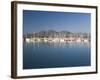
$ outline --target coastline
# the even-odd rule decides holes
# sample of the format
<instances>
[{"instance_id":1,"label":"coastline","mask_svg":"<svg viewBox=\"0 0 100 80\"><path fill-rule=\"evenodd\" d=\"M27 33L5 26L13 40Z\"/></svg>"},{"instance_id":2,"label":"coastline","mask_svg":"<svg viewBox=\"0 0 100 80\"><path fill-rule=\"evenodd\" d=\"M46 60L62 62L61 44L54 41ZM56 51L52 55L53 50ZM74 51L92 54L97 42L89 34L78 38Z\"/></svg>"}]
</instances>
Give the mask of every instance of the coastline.
<instances>
[{"instance_id":1,"label":"coastline","mask_svg":"<svg viewBox=\"0 0 100 80\"><path fill-rule=\"evenodd\" d=\"M60 43L65 42L71 43L72 42L76 42L81 43L79 42L88 43L90 42L90 39L86 38L25 38L24 41L29 43L30 42L62 42Z\"/></svg>"}]
</instances>

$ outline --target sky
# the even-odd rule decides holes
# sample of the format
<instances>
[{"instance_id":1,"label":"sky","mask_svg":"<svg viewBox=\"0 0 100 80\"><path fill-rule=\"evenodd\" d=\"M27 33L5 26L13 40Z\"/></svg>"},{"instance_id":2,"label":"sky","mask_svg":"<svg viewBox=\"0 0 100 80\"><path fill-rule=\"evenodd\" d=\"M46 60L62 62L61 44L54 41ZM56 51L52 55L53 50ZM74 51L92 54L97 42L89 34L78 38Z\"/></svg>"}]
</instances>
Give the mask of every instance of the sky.
<instances>
[{"instance_id":1,"label":"sky","mask_svg":"<svg viewBox=\"0 0 100 80\"><path fill-rule=\"evenodd\" d=\"M23 32L24 34L29 33L42 31L47 30L45 31L50 30L63 31L78 32L83 32L90 33L91 21L90 22L91 18L91 14L89 13L81 13L77 12L79 13L71 12L57 12L45 11L41 11L27 10L23 10Z\"/></svg>"}]
</instances>

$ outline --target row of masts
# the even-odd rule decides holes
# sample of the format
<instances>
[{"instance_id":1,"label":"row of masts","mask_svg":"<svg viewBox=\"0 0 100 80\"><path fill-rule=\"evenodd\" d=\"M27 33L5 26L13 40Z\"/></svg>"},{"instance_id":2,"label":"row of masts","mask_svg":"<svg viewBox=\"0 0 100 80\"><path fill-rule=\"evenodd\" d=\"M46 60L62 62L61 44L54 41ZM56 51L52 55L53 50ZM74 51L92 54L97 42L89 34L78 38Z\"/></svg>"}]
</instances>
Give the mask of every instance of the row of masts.
<instances>
[{"instance_id":1,"label":"row of masts","mask_svg":"<svg viewBox=\"0 0 100 80\"><path fill-rule=\"evenodd\" d=\"M50 31L46 32L47 31L43 31L39 32L35 33L36 32L32 33L28 33L25 35L24 36L24 40L27 42L42 42L40 41L45 42L90 42L90 37L91 39L90 33L73 33L66 31L58 32L54 31Z\"/></svg>"}]
</instances>

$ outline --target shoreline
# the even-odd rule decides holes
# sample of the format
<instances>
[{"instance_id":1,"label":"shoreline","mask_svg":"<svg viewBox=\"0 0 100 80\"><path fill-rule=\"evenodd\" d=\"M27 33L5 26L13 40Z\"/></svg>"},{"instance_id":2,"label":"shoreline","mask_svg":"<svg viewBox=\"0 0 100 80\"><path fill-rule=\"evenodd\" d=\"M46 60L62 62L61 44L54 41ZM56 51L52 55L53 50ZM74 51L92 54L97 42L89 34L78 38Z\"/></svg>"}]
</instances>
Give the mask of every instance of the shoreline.
<instances>
[{"instance_id":1,"label":"shoreline","mask_svg":"<svg viewBox=\"0 0 100 80\"><path fill-rule=\"evenodd\" d=\"M83 39L85 38L25 38L24 41L29 43L30 42L67 42L71 43L72 42L76 42L81 43L79 42L88 43L90 42L90 39L87 38Z\"/></svg>"}]
</instances>

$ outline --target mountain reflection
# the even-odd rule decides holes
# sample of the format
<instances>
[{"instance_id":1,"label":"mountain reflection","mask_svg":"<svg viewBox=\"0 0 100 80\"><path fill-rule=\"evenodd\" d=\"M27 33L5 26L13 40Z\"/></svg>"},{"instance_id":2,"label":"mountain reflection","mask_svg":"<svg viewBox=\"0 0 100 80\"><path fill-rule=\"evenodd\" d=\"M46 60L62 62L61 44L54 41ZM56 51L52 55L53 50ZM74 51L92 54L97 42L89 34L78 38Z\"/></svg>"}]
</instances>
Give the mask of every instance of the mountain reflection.
<instances>
[{"instance_id":1,"label":"mountain reflection","mask_svg":"<svg viewBox=\"0 0 100 80\"><path fill-rule=\"evenodd\" d=\"M44 46L47 47L55 47L53 48L60 47L76 47L77 44L78 47L83 46L90 47L90 42L84 43L86 42L79 42L81 43L73 42L25 42L24 40L24 45L28 46L28 44L32 45L34 49L35 48L39 48L43 46L44 48Z\"/></svg>"}]
</instances>

